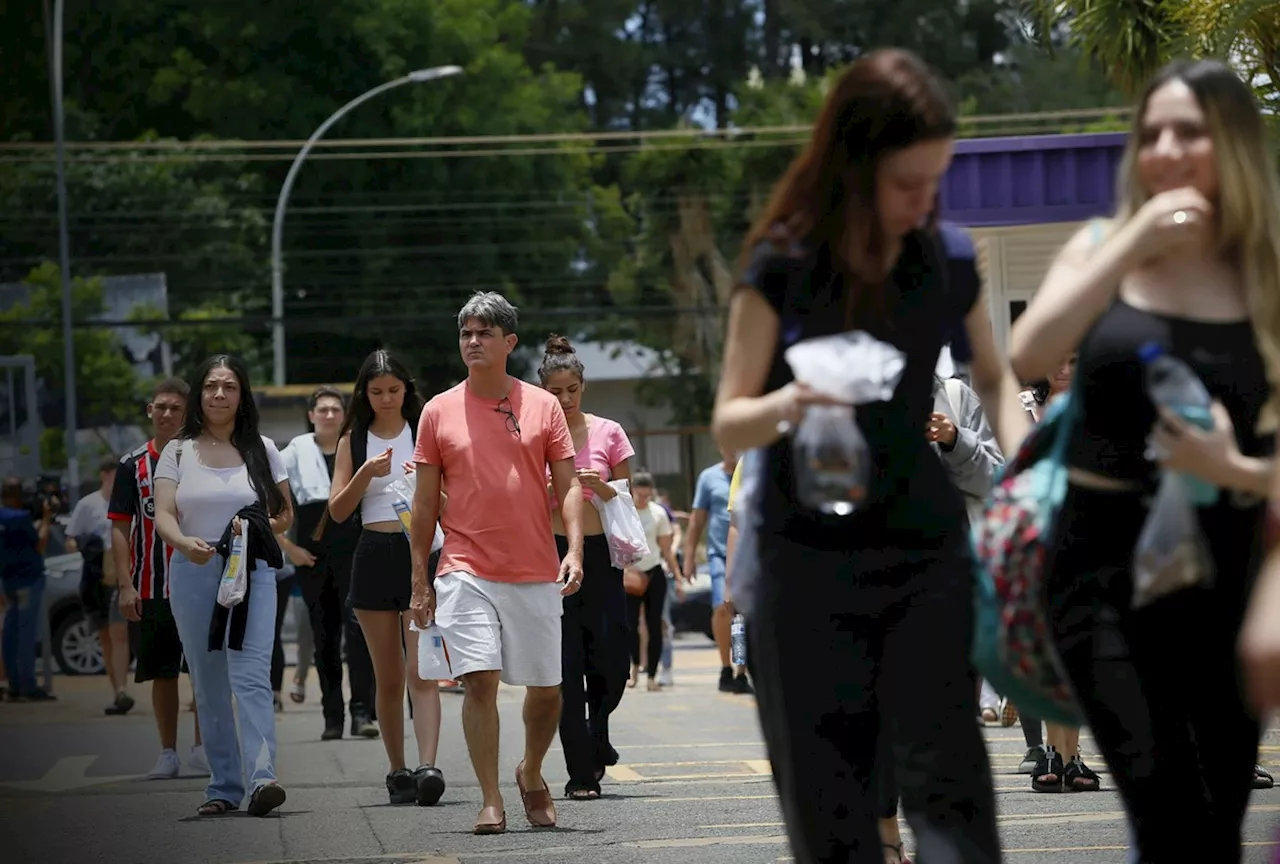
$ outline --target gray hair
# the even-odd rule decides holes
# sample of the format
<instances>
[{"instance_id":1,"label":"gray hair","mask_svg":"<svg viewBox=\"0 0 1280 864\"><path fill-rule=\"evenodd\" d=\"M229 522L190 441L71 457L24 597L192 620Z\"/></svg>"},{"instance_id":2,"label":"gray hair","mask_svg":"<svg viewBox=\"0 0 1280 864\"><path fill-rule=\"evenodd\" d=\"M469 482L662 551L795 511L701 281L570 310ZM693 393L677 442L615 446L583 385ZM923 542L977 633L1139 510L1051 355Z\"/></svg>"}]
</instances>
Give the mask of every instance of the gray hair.
<instances>
[{"instance_id":1,"label":"gray hair","mask_svg":"<svg viewBox=\"0 0 1280 864\"><path fill-rule=\"evenodd\" d=\"M499 328L506 334L514 334L518 326L518 310L505 297L495 292L476 292L458 312L458 327L460 331L469 319L476 319L486 325Z\"/></svg>"}]
</instances>

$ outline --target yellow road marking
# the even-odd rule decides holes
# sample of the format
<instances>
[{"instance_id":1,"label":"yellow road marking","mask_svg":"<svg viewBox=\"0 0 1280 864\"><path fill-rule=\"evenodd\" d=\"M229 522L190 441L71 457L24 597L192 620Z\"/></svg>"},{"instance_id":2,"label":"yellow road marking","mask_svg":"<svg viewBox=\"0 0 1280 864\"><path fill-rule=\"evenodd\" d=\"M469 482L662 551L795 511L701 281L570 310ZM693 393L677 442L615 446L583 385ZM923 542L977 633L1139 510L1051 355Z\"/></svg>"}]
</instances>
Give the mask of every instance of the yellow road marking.
<instances>
[{"instance_id":1,"label":"yellow road marking","mask_svg":"<svg viewBox=\"0 0 1280 864\"><path fill-rule=\"evenodd\" d=\"M638 782L645 779L640 775L629 767L620 764L611 766L606 769L607 776L618 782Z\"/></svg>"},{"instance_id":2,"label":"yellow road marking","mask_svg":"<svg viewBox=\"0 0 1280 864\"><path fill-rule=\"evenodd\" d=\"M737 765L748 764L746 760L735 759L733 760L711 760L691 761L669 762L632 762L628 763L632 768L641 767L689 767L705 765Z\"/></svg>"},{"instance_id":3,"label":"yellow road marking","mask_svg":"<svg viewBox=\"0 0 1280 864\"><path fill-rule=\"evenodd\" d=\"M757 773L763 775L772 775L772 765L770 760L765 759L763 760L747 760L743 763Z\"/></svg>"}]
</instances>

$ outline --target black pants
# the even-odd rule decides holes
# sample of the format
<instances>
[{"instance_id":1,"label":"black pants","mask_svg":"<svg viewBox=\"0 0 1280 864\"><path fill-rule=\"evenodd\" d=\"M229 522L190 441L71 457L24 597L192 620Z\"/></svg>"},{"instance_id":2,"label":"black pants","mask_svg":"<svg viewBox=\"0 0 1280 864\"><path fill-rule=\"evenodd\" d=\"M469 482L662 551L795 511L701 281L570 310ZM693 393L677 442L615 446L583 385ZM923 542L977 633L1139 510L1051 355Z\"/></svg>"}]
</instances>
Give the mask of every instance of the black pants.
<instances>
[{"instance_id":1,"label":"black pants","mask_svg":"<svg viewBox=\"0 0 1280 864\"><path fill-rule=\"evenodd\" d=\"M343 668L344 647L351 694L349 709L352 718L373 719L375 715L375 687L372 663L363 633L348 602L353 551L348 550L319 558L314 568L300 568L297 575L313 629L316 653L315 661L321 689L323 714L327 726L340 726L344 717Z\"/></svg>"},{"instance_id":2,"label":"black pants","mask_svg":"<svg viewBox=\"0 0 1280 864\"><path fill-rule=\"evenodd\" d=\"M277 605L270 677L273 692L278 693L282 692L285 663L285 658L281 634L283 622L288 605L296 580L296 575L277 581Z\"/></svg>"},{"instance_id":3,"label":"black pants","mask_svg":"<svg viewBox=\"0 0 1280 864\"><path fill-rule=\"evenodd\" d=\"M562 684L563 704L559 729L569 777L568 789L600 789L597 774L606 764L605 760L612 751L608 724L609 716L620 704L629 675L627 641L626 595L623 588L621 571L612 566L606 539L602 534L584 538L584 579L580 591L564 599L562 625ZM562 557L568 549L565 538L557 536L557 548Z\"/></svg>"},{"instance_id":4,"label":"black pants","mask_svg":"<svg viewBox=\"0 0 1280 864\"><path fill-rule=\"evenodd\" d=\"M1234 645L1251 590L1255 546L1261 515L1260 510L1236 510L1226 503L1200 513L1217 571L1214 587L1183 590L1136 611L1131 607L1133 547L1147 515L1138 495L1071 488L1062 514L1061 539L1048 586L1055 641L1094 738L1103 753L1131 817L1142 862L1214 861L1229 864L1241 858L1241 827L1247 807L1260 730L1243 697Z\"/></svg>"},{"instance_id":5,"label":"black pants","mask_svg":"<svg viewBox=\"0 0 1280 864\"><path fill-rule=\"evenodd\" d=\"M1043 721L1037 717L1019 709L1019 719L1027 748L1044 746ZM1073 754L1068 754L1063 758L1069 758Z\"/></svg>"},{"instance_id":6,"label":"black pants","mask_svg":"<svg viewBox=\"0 0 1280 864\"><path fill-rule=\"evenodd\" d=\"M934 864L989 864L1000 860L992 781L982 736L974 721L976 696L969 663L973 616L956 612L972 608L972 565L964 548L926 560L870 566L851 552L815 550L772 535L760 542L761 579L747 632L761 720L794 854L799 864L829 863L880 864L884 859L876 821L886 808L875 770L883 716L889 719L894 770L921 860Z\"/></svg>"},{"instance_id":7,"label":"black pants","mask_svg":"<svg viewBox=\"0 0 1280 864\"><path fill-rule=\"evenodd\" d=\"M630 658L633 665L640 665L640 637L639 624L642 605L644 607L646 628L648 632L646 671L649 678L656 677L663 646L663 613L667 592L667 579L661 565L647 571L648 580L644 594L639 596L627 595Z\"/></svg>"}]
</instances>

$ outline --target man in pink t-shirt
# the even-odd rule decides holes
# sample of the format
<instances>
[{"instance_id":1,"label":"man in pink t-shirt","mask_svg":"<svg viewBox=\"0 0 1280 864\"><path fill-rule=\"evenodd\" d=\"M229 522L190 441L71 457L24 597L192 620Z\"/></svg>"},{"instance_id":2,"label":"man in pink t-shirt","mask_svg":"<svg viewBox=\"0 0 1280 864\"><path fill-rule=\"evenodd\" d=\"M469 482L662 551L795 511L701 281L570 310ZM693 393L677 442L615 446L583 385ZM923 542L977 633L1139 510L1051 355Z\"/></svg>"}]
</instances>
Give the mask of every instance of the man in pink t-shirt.
<instances>
[{"instance_id":1,"label":"man in pink t-shirt","mask_svg":"<svg viewBox=\"0 0 1280 864\"><path fill-rule=\"evenodd\" d=\"M465 681L463 728L484 800L474 828L476 834L498 834L506 831L506 817L498 777L498 682L525 686L526 750L515 777L529 823L535 827L555 827L557 815L542 773L543 760L557 731L561 705L561 598L577 591L582 583L582 492L574 467L575 450L563 412L554 395L507 375L507 358L516 345L517 310L498 293L476 293L458 314L460 352L469 372L466 381L432 398L421 414L414 456L417 480L412 523L413 592L409 610L420 627L434 617L445 639L454 676ZM560 504L569 547L563 561L558 558L546 492L547 467ZM433 588L426 569L438 516L445 535ZM440 489L449 496L441 513Z\"/></svg>"}]
</instances>

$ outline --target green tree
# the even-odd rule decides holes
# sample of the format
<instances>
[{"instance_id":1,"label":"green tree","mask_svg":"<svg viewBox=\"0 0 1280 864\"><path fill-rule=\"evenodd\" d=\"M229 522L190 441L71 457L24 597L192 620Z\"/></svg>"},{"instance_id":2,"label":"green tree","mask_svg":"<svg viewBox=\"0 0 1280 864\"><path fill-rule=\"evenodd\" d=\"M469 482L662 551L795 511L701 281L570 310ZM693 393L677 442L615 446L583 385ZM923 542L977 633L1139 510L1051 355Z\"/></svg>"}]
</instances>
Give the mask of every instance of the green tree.
<instances>
[{"instance_id":1,"label":"green tree","mask_svg":"<svg viewBox=\"0 0 1280 864\"><path fill-rule=\"evenodd\" d=\"M73 270L98 275L128 275L144 272L165 272L172 306L179 310L200 305L209 294L221 297L228 306L239 307L238 296L251 295L266 283L261 256L268 228L261 207L247 205L247 197L262 191L258 177L233 172L207 177L178 150L163 162L147 151L114 151L109 161L70 161L66 173L68 200L71 204L70 237ZM38 160L0 174L0 261L22 262L0 267L0 281L19 279L36 261L56 256L57 212L54 164Z\"/></svg>"},{"instance_id":2,"label":"green tree","mask_svg":"<svg viewBox=\"0 0 1280 864\"><path fill-rule=\"evenodd\" d=\"M1273 101L1280 85L1280 3L1275 0L1077 0L1063 3L1056 0L1025 0L1022 10L1042 44L1050 45L1056 35L1065 32L1065 41L1099 63L1111 80L1127 94L1133 97L1150 77L1169 60L1184 53L1232 58L1248 81L1261 76L1266 80L1258 87L1260 97Z\"/></svg>"},{"instance_id":3,"label":"green tree","mask_svg":"<svg viewBox=\"0 0 1280 864\"><path fill-rule=\"evenodd\" d=\"M88 428L133 421L141 393L139 378L114 330L93 326L73 329L77 391L78 426ZM46 392L63 390L65 364L61 325L61 285L58 267L47 262L33 269L23 281L30 290L25 300L0 313L0 354L29 355L34 359L37 378ZM101 316L105 310L102 280L77 278L72 281L72 319L81 323ZM42 421L52 432L42 443L45 466L61 468L65 461L53 463L62 446L56 434L65 424L60 401L46 409Z\"/></svg>"}]
</instances>

